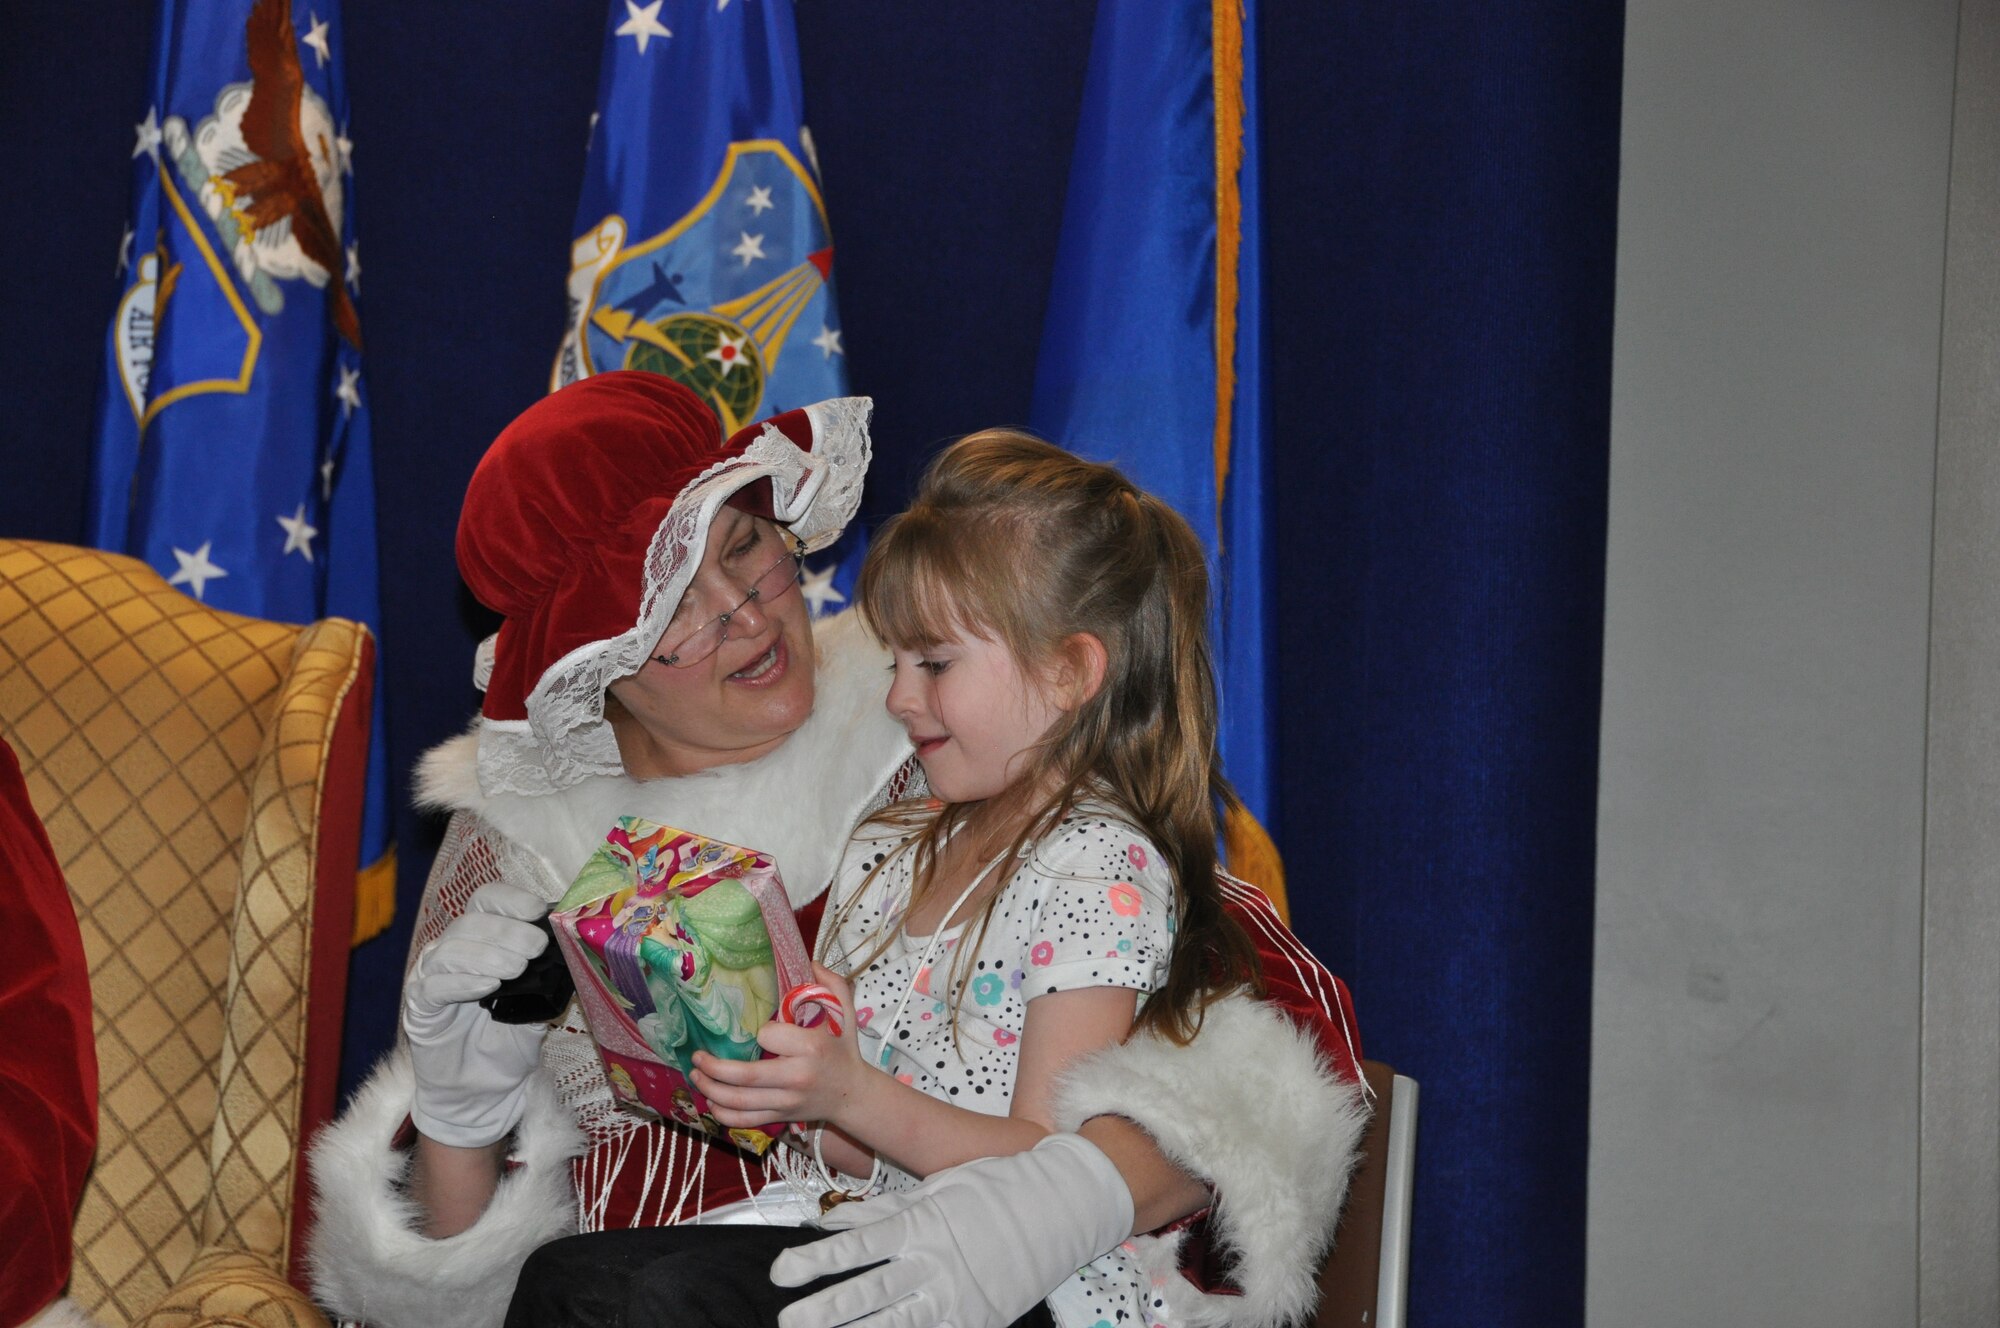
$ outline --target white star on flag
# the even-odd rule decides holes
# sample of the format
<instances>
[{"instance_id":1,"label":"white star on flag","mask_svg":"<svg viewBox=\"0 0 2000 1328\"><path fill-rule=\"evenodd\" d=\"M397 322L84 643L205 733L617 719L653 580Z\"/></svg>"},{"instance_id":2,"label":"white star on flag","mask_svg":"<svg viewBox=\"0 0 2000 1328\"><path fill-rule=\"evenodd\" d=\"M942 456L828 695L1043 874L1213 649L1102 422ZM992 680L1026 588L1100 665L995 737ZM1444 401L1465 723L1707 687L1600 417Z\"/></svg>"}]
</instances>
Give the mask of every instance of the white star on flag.
<instances>
[{"instance_id":1,"label":"white star on flag","mask_svg":"<svg viewBox=\"0 0 2000 1328\"><path fill-rule=\"evenodd\" d=\"M706 357L719 363L722 376L726 378L737 365L745 360L743 348L748 338L732 338L724 334L718 337L719 344L715 349L707 353Z\"/></svg>"},{"instance_id":2,"label":"white star on flag","mask_svg":"<svg viewBox=\"0 0 2000 1328\"><path fill-rule=\"evenodd\" d=\"M828 604L843 604L847 602L847 597L831 584L836 568L829 566L817 571L807 570L801 584L801 591L809 604L812 617L817 618L826 614Z\"/></svg>"},{"instance_id":3,"label":"white star on flag","mask_svg":"<svg viewBox=\"0 0 2000 1328\"><path fill-rule=\"evenodd\" d=\"M323 499L330 499L335 471L335 462L330 455L323 463L319 469L322 480L323 494Z\"/></svg>"},{"instance_id":4,"label":"white star on flag","mask_svg":"<svg viewBox=\"0 0 2000 1328\"><path fill-rule=\"evenodd\" d=\"M744 203L760 216L765 211L772 209L775 205L771 197L771 188L767 186L753 187Z\"/></svg>"},{"instance_id":5,"label":"white star on flag","mask_svg":"<svg viewBox=\"0 0 2000 1328\"><path fill-rule=\"evenodd\" d=\"M340 381L334 393L343 404L343 418L350 416L353 411L360 408L362 404L358 388L360 375L358 369L352 369L343 365L340 369Z\"/></svg>"},{"instance_id":6,"label":"white star on flag","mask_svg":"<svg viewBox=\"0 0 2000 1328\"><path fill-rule=\"evenodd\" d=\"M823 324L821 333L810 343L823 350L825 359L829 359L835 354L845 354L841 342L841 332Z\"/></svg>"},{"instance_id":7,"label":"white star on flag","mask_svg":"<svg viewBox=\"0 0 2000 1328\"><path fill-rule=\"evenodd\" d=\"M150 155L157 161L159 146L162 140L162 133L158 120L156 107L150 107L145 122L136 126L136 143L131 157L136 158L143 154Z\"/></svg>"},{"instance_id":8,"label":"white star on flag","mask_svg":"<svg viewBox=\"0 0 2000 1328\"><path fill-rule=\"evenodd\" d=\"M352 160L354 145L344 126L336 136L334 142L337 153L339 168L343 175L353 175Z\"/></svg>"},{"instance_id":9,"label":"white star on flag","mask_svg":"<svg viewBox=\"0 0 2000 1328\"><path fill-rule=\"evenodd\" d=\"M309 31L301 41L316 53L318 67L323 68L330 58L329 31L329 24L317 18L316 11L310 14Z\"/></svg>"},{"instance_id":10,"label":"white star on flag","mask_svg":"<svg viewBox=\"0 0 2000 1328\"><path fill-rule=\"evenodd\" d=\"M361 267L358 256L358 242L346 246L346 271L344 280L353 290L359 296L359 278L361 274Z\"/></svg>"},{"instance_id":11,"label":"white star on flag","mask_svg":"<svg viewBox=\"0 0 2000 1328\"><path fill-rule=\"evenodd\" d=\"M123 236L121 240L117 274L122 276L130 266L131 247L135 236L133 229L128 225L124 227Z\"/></svg>"},{"instance_id":12,"label":"white star on flag","mask_svg":"<svg viewBox=\"0 0 2000 1328\"><path fill-rule=\"evenodd\" d=\"M760 234L753 236L743 231L739 244L730 251L732 255L740 257L746 269L752 260L766 258L762 246L764 236Z\"/></svg>"},{"instance_id":13,"label":"white star on flag","mask_svg":"<svg viewBox=\"0 0 2000 1328\"><path fill-rule=\"evenodd\" d=\"M189 585L198 601L205 599L205 584L210 580L227 576L228 572L208 560L213 541L203 543L193 554L175 547L172 551L180 567L168 580L169 585Z\"/></svg>"},{"instance_id":14,"label":"white star on flag","mask_svg":"<svg viewBox=\"0 0 2000 1328\"><path fill-rule=\"evenodd\" d=\"M304 506L301 502L292 517L280 515L275 518L287 534L281 556L288 555L294 551L301 552L310 564L313 560L311 542L319 532L306 521Z\"/></svg>"},{"instance_id":15,"label":"white star on flag","mask_svg":"<svg viewBox=\"0 0 2000 1328\"><path fill-rule=\"evenodd\" d=\"M664 0L656 0L642 8L632 0L625 0L628 16L627 20L616 29L615 36L632 36L636 40L639 54L645 55L651 37L671 38L672 33L658 21L658 15Z\"/></svg>"}]
</instances>

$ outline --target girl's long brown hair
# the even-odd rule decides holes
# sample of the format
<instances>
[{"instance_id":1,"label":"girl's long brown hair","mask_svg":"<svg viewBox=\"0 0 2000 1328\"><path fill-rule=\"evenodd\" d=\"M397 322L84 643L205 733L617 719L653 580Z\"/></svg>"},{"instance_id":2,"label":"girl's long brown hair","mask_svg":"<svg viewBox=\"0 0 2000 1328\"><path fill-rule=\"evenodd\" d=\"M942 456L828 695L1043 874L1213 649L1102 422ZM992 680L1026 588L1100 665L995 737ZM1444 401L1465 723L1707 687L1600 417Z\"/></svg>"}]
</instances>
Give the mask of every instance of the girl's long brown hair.
<instances>
[{"instance_id":1,"label":"girl's long brown hair","mask_svg":"<svg viewBox=\"0 0 2000 1328\"><path fill-rule=\"evenodd\" d=\"M1183 1043L1194 1037L1209 1002L1232 989L1261 987L1254 945L1224 907L1216 872L1221 815L1238 803L1219 766L1214 668L1208 633L1208 578L1203 548L1183 518L1111 467L1086 461L1025 433L996 429L970 435L941 453L927 470L910 509L885 524L872 542L859 579L857 598L868 623L883 640L905 649L923 649L959 633L1003 643L1031 677L1079 664L1074 638L1086 632L1102 641L1109 663L1101 686L1090 699L1064 715L1036 747L1033 766L998 796L983 803L948 805L938 815L904 804L885 809L878 819L924 829L913 838L913 907L928 895L940 848L959 827L1022 823L1003 863L1012 862L1087 799L1109 804L1145 833L1165 856L1175 884L1177 921L1167 980L1144 1004L1135 1024ZM955 967L979 952L1001 891L994 890L981 910L977 942L959 948Z\"/></svg>"}]
</instances>

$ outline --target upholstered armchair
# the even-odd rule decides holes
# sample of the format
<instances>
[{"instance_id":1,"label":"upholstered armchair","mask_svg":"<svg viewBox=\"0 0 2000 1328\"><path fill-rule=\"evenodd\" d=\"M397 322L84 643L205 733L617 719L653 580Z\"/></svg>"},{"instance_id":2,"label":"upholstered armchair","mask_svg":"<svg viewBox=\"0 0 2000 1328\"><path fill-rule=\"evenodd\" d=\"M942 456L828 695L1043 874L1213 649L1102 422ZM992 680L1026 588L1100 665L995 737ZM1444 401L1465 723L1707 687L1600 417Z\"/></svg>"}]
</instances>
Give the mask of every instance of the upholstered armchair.
<instances>
[{"instance_id":1,"label":"upholstered armchair","mask_svg":"<svg viewBox=\"0 0 2000 1328\"><path fill-rule=\"evenodd\" d=\"M299 627L217 612L178 592L140 561L62 545L0 540L0 732L15 749L72 891L88 958L100 1078L99 1149L76 1220L70 1301L105 1324L323 1324L300 1287L305 1142L332 1113L369 725L373 643L365 627L335 618Z\"/></svg>"}]
</instances>

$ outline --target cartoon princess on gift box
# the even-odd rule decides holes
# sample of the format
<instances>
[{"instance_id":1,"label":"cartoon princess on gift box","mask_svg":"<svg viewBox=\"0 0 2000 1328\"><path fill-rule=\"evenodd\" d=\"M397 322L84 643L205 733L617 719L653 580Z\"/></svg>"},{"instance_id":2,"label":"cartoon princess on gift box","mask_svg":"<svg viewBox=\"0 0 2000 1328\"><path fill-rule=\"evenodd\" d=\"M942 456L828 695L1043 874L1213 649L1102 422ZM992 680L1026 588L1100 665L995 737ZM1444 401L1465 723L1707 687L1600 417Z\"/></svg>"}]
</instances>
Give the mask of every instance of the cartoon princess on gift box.
<instances>
[{"instance_id":1,"label":"cartoon princess on gift box","mask_svg":"<svg viewBox=\"0 0 2000 1328\"><path fill-rule=\"evenodd\" d=\"M665 1064L685 1074L697 1049L736 1059L757 1056L756 1031L777 1010L778 994L771 943L758 902L743 883L744 867L729 847L663 827L641 833L622 823L610 833L599 870L625 886L582 910L575 924L589 963L603 976L618 1007L633 1020L640 1035Z\"/></svg>"},{"instance_id":2,"label":"cartoon princess on gift box","mask_svg":"<svg viewBox=\"0 0 2000 1328\"><path fill-rule=\"evenodd\" d=\"M757 1057L756 1031L775 1014L779 1000L770 941L758 902L738 880L723 879L692 895L668 894L656 898L657 915L637 945L639 963L654 1009L637 1020L641 1034L664 1062L686 1074L698 1049L735 1060Z\"/></svg>"}]
</instances>

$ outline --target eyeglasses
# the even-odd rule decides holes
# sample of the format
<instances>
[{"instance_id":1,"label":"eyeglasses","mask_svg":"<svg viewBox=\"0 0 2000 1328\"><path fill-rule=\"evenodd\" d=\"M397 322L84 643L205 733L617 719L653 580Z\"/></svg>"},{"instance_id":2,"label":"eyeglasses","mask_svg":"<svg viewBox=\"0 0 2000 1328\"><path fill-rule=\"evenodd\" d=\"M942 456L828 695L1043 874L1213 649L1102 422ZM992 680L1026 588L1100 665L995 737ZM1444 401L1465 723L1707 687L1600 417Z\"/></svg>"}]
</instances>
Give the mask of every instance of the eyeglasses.
<instances>
[{"instance_id":1,"label":"eyeglasses","mask_svg":"<svg viewBox=\"0 0 2000 1328\"><path fill-rule=\"evenodd\" d=\"M687 668L704 661L714 654L726 640L729 623L748 604L755 602L761 605L775 602L798 587L801 562L798 554L786 548L773 563L756 577L742 599L728 611L710 620L666 652L652 657L655 661L674 668Z\"/></svg>"}]
</instances>

